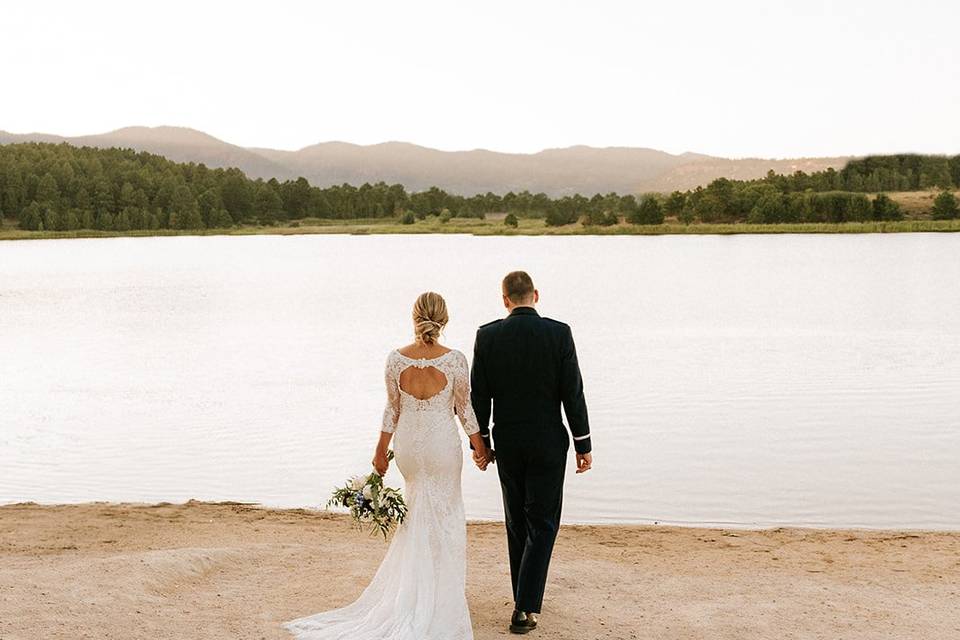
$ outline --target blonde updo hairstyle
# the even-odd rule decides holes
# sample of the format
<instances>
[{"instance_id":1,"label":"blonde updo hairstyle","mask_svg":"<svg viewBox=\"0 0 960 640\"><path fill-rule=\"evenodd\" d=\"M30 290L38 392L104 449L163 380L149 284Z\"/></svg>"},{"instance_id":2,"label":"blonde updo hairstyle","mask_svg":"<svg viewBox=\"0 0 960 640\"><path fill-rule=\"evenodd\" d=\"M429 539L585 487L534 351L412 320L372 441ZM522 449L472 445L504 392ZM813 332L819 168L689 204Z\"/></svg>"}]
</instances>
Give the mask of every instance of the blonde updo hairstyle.
<instances>
[{"instance_id":1,"label":"blonde updo hairstyle","mask_svg":"<svg viewBox=\"0 0 960 640\"><path fill-rule=\"evenodd\" d=\"M448 314L446 304L442 296L434 292L425 292L418 296L413 307L413 320L415 337L417 341L427 345L435 344L448 321Z\"/></svg>"}]
</instances>

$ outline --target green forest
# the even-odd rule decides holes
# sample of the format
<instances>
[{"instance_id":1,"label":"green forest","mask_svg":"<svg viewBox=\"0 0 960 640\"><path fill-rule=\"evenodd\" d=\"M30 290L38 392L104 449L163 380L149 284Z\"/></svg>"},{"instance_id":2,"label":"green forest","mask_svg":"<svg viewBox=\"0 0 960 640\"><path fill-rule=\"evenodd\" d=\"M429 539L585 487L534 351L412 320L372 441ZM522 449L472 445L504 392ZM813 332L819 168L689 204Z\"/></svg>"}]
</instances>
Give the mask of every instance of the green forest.
<instances>
[{"instance_id":1,"label":"green forest","mask_svg":"<svg viewBox=\"0 0 960 640\"><path fill-rule=\"evenodd\" d=\"M724 223L747 222L756 224L897 220L903 217L900 206L882 192L941 189L930 214L935 219L950 219L958 216L957 200L951 192L960 185L960 156L890 155L853 160L841 170L783 175L771 173L762 179L742 181L719 178L706 187L664 195L603 194L550 197L542 193L481 194L468 197L448 193L436 187L412 194L399 184L340 185L322 188L312 186L303 178L286 181L251 179L238 169L211 169L201 164L173 162L157 155L128 149L77 147L67 144L25 143L0 146L0 213L25 230L134 230L228 228L237 225L272 225L310 218L337 220L393 218L406 225L433 215L443 222L455 218L481 218L488 213L509 213L505 225L516 226L517 218L543 218L550 227L572 224L607 226L624 222L640 225L660 225L668 215L683 223Z\"/></svg>"},{"instance_id":2,"label":"green forest","mask_svg":"<svg viewBox=\"0 0 960 640\"><path fill-rule=\"evenodd\" d=\"M899 205L882 192L942 189L931 212L934 219L956 218L956 197L950 192L960 186L960 155L951 157L908 154L883 156L873 156L852 160L839 172L833 168L810 174L799 171L789 176L769 172L763 179L734 181L719 177L704 188L670 194L663 202L668 215L676 215L680 221L769 223L875 221L898 220L903 217ZM878 193L871 200L865 193Z\"/></svg>"}]
</instances>

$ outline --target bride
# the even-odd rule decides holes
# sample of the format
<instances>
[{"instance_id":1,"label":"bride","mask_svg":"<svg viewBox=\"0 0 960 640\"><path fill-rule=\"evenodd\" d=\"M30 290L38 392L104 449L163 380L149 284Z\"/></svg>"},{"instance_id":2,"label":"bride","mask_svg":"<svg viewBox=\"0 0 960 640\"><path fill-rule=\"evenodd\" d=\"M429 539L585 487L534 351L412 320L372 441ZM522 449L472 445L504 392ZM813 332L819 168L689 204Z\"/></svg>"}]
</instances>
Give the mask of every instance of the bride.
<instances>
[{"instance_id":1,"label":"bride","mask_svg":"<svg viewBox=\"0 0 960 640\"><path fill-rule=\"evenodd\" d=\"M458 416L463 430L469 437L482 470L493 458L481 437L470 399L469 370L465 356L459 351L440 346L438 337L449 319L444 299L437 293L421 293L413 307L415 342L388 354L385 373L387 401L373 463L377 473L384 474L388 468L387 451L392 437L396 462L405 482L405 499L409 505L406 520L399 527L371 583L355 602L345 607L293 620L283 625L301 640L473 640L472 627L465 595L466 526L461 490L462 446L454 417Z\"/></svg>"}]
</instances>

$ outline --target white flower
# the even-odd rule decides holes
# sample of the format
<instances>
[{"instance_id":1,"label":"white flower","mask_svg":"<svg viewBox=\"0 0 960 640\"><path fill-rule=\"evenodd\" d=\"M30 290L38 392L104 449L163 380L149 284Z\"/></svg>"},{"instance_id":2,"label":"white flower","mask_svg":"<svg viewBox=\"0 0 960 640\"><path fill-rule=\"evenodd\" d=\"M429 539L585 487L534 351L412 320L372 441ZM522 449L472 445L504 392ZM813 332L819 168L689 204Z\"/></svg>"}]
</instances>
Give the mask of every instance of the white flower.
<instances>
[{"instance_id":1,"label":"white flower","mask_svg":"<svg viewBox=\"0 0 960 640\"><path fill-rule=\"evenodd\" d=\"M361 477L357 476L352 479L351 484L351 488L356 491L362 489L365 485L365 479Z\"/></svg>"},{"instance_id":2,"label":"white flower","mask_svg":"<svg viewBox=\"0 0 960 640\"><path fill-rule=\"evenodd\" d=\"M373 494L371 485L367 485L363 487L363 496L368 500L372 500Z\"/></svg>"}]
</instances>

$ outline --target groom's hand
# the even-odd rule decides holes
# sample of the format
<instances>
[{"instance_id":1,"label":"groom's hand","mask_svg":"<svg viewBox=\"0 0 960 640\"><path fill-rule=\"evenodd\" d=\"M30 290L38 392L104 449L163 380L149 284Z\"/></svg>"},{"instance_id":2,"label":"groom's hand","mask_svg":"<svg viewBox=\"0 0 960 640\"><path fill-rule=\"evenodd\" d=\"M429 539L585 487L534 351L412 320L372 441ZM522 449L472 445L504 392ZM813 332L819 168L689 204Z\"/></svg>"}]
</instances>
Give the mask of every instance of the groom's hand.
<instances>
[{"instance_id":1,"label":"groom's hand","mask_svg":"<svg viewBox=\"0 0 960 640\"><path fill-rule=\"evenodd\" d=\"M592 453L579 454L579 452L576 456L576 461L577 467L576 472L577 474L582 473L588 471L592 468Z\"/></svg>"}]
</instances>

